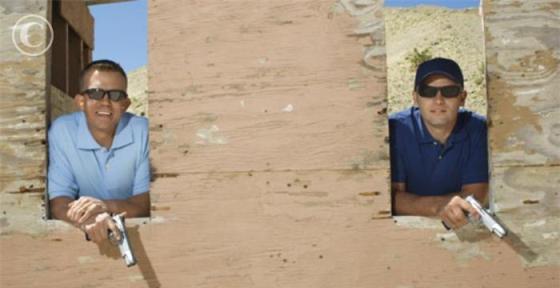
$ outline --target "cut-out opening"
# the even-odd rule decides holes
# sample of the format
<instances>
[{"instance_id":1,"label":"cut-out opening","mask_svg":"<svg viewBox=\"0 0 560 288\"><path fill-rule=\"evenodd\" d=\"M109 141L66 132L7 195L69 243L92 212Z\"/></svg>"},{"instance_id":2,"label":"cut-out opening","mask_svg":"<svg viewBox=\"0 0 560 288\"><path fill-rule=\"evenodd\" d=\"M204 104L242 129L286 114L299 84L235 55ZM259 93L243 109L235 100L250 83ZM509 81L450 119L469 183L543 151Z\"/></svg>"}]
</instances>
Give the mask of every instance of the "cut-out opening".
<instances>
[{"instance_id":1,"label":"cut-out opening","mask_svg":"<svg viewBox=\"0 0 560 288\"><path fill-rule=\"evenodd\" d=\"M487 116L486 74L484 38L484 29L479 7L479 1L473 1L470 8L454 9L438 6L394 7L401 5L408 6L412 5L395 1L385 1L384 16L386 34L388 115L409 108L413 106L413 97L414 79L417 65L426 60L437 57L441 57L453 59L460 65L465 79L465 89L468 93L465 108L483 116ZM392 206L393 216L399 215L394 208L394 198L392 194ZM488 202L491 203L491 191L488 191ZM430 6L433 2L425 1Z\"/></svg>"},{"instance_id":2,"label":"cut-out opening","mask_svg":"<svg viewBox=\"0 0 560 288\"><path fill-rule=\"evenodd\" d=\"M77 111L73 98L79 91L79 73L91 60L106 59L111 59L121 64L127 73L128 81L127 91L132 103L127 111L137 115L147 117L147 80L146 61L147 55L146 42L143 46L138 44L147 41L147 1L143 0L126 3L89 3L58 1L53 1L49 8L49 17L54 31L54 39L49 56L47 70L48 79L47 108L47 128L50 128L52 122L61 115ZM49 220L53 219L49 198L48 189L45 189L44 195L45 207L44 219ZM122 54L139 59L132 65L129 59L122 59ZM114 55L100 54L99 50L108 51L115 51ZM127 17L135 19L133 24L125 21ZM139 217L137 221L145 222L146 217ZM112 34L110 38L102 37L105 34ZM114 42L114 38L121 38L119 43ZM129 39L134 36L134 40Z\"/></svg>"}]
</instances>

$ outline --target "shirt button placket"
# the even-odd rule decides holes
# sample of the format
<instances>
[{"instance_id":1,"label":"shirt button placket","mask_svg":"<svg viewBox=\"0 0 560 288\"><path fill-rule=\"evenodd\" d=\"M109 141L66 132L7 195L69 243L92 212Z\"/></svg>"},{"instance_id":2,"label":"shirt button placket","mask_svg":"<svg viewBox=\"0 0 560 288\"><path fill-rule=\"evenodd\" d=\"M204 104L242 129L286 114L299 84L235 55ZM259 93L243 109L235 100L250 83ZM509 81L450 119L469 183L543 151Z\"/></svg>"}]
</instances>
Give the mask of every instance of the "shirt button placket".
<instances>
[{"instance_id":1,"label":"shirt button placket","mask_svg":"<svg viewBox=\"0 0 560 288\"><path fill-rule=\"evenodd\" d=\"M109 162L109 161L111 157L112 152L107 152L107 155L105 163L105 170L108 171L110 167Z\"/></svg>"}]
</instances>

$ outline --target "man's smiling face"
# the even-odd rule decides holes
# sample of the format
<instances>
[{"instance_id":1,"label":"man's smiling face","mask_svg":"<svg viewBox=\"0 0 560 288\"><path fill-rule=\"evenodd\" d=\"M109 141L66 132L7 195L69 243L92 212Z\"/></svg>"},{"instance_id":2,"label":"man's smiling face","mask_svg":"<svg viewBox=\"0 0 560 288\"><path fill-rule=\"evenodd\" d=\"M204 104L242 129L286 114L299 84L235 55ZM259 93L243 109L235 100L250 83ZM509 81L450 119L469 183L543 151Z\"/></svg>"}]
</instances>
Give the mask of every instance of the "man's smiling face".
<instances>
[{"instance_id":1,"label":"man's smiling face","mask_svg":"<svg viewBox=\"0 0 560 288\"><path fill-rule=\"evenodd\" d=\"M423 120L428 129L445 129L451 131L454 126L458 116L458 110L465 103L466 95L466 91L461 91L456 97L446 98L439 91L436 96L431 98L422 97L416 92L413 93L414 102L418 105ZM453 85L459 85L446 77L441 75L434 75L428 77L424 82L426 85L434 87L443 87Z\"/></svg>"},{"instance_id":2,"label":"man's smiling face","mask_svg":"<svg viewBox=\"0 0 560 288\"><path fill-rule=\"evenodd\" d=\"M86 93L77 94L75 99L78 103L81 110L85 112L89 130L94 135L100 133L114 135L117 126L123 114L127 109L130 104L130 100L126 98L119 101L111 101L107 94L100 100L91 99ZM119 90L126 91L126 81L120 73L113 71L106 71L94 70L84 76L84 84L81 91L89 89L98 88L105 90Z\"/></svg>"}]
</instances>

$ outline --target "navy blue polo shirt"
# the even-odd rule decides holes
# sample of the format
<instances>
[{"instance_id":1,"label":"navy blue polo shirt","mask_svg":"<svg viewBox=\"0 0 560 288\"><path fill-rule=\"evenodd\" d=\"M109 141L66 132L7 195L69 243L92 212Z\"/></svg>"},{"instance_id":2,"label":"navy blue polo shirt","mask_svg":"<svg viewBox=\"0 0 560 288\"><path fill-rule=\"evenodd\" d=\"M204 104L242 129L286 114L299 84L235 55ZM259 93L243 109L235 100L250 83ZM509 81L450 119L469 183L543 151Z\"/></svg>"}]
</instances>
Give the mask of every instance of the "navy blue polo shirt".
<instances>
[{"instance_id":1,"label":"navy blue polo shirt","mask_svg":"<svg viewBox=\"0 0 560 288\"><path fill-rule=\"evenodd\" d=\"M488 162L487 133L486 121L484 117L473 112L461 109L458 114L458 118L454 129L445 144L438 143L428 131L422 119L418 108L414 107L392 114L389 118L391 150L391 174L392 182L406 183L407 192L419 195L442 195L451 193L460 192L463 185L478 183L487 183L489 178Z\"/></svg>"}]
</instances>

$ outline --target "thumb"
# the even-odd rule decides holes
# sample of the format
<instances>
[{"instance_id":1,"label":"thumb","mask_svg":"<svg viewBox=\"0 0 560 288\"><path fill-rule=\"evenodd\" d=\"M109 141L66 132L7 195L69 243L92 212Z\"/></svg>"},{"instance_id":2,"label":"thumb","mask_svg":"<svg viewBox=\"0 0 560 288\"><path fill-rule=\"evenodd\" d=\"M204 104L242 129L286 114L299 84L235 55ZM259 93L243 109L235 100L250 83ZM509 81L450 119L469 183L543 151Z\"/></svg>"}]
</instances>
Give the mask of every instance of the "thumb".
<instances>
[{"instance_id":1,"label":"thumb","mask_svg":"<svg viewBox=\"0 0 560 288\"><path fill-rule=\"evenodd\" d=\"M478 219L480 216L477 210L469 203L466 200L462 199L461 200L459 203L462 209L467 212L469 216Z\"/></svg>"},{"instance_id":2,"label":"thumb","mask_svg":"<svg viewBox=\"0 0 560 288\"><path fill-rule=\"evenodd\" d=\"M111 218L107 223L108 228L112 233L117 241L120 241L122 236L121 233L116 224Z\"/></svg>"}]
</instances>

